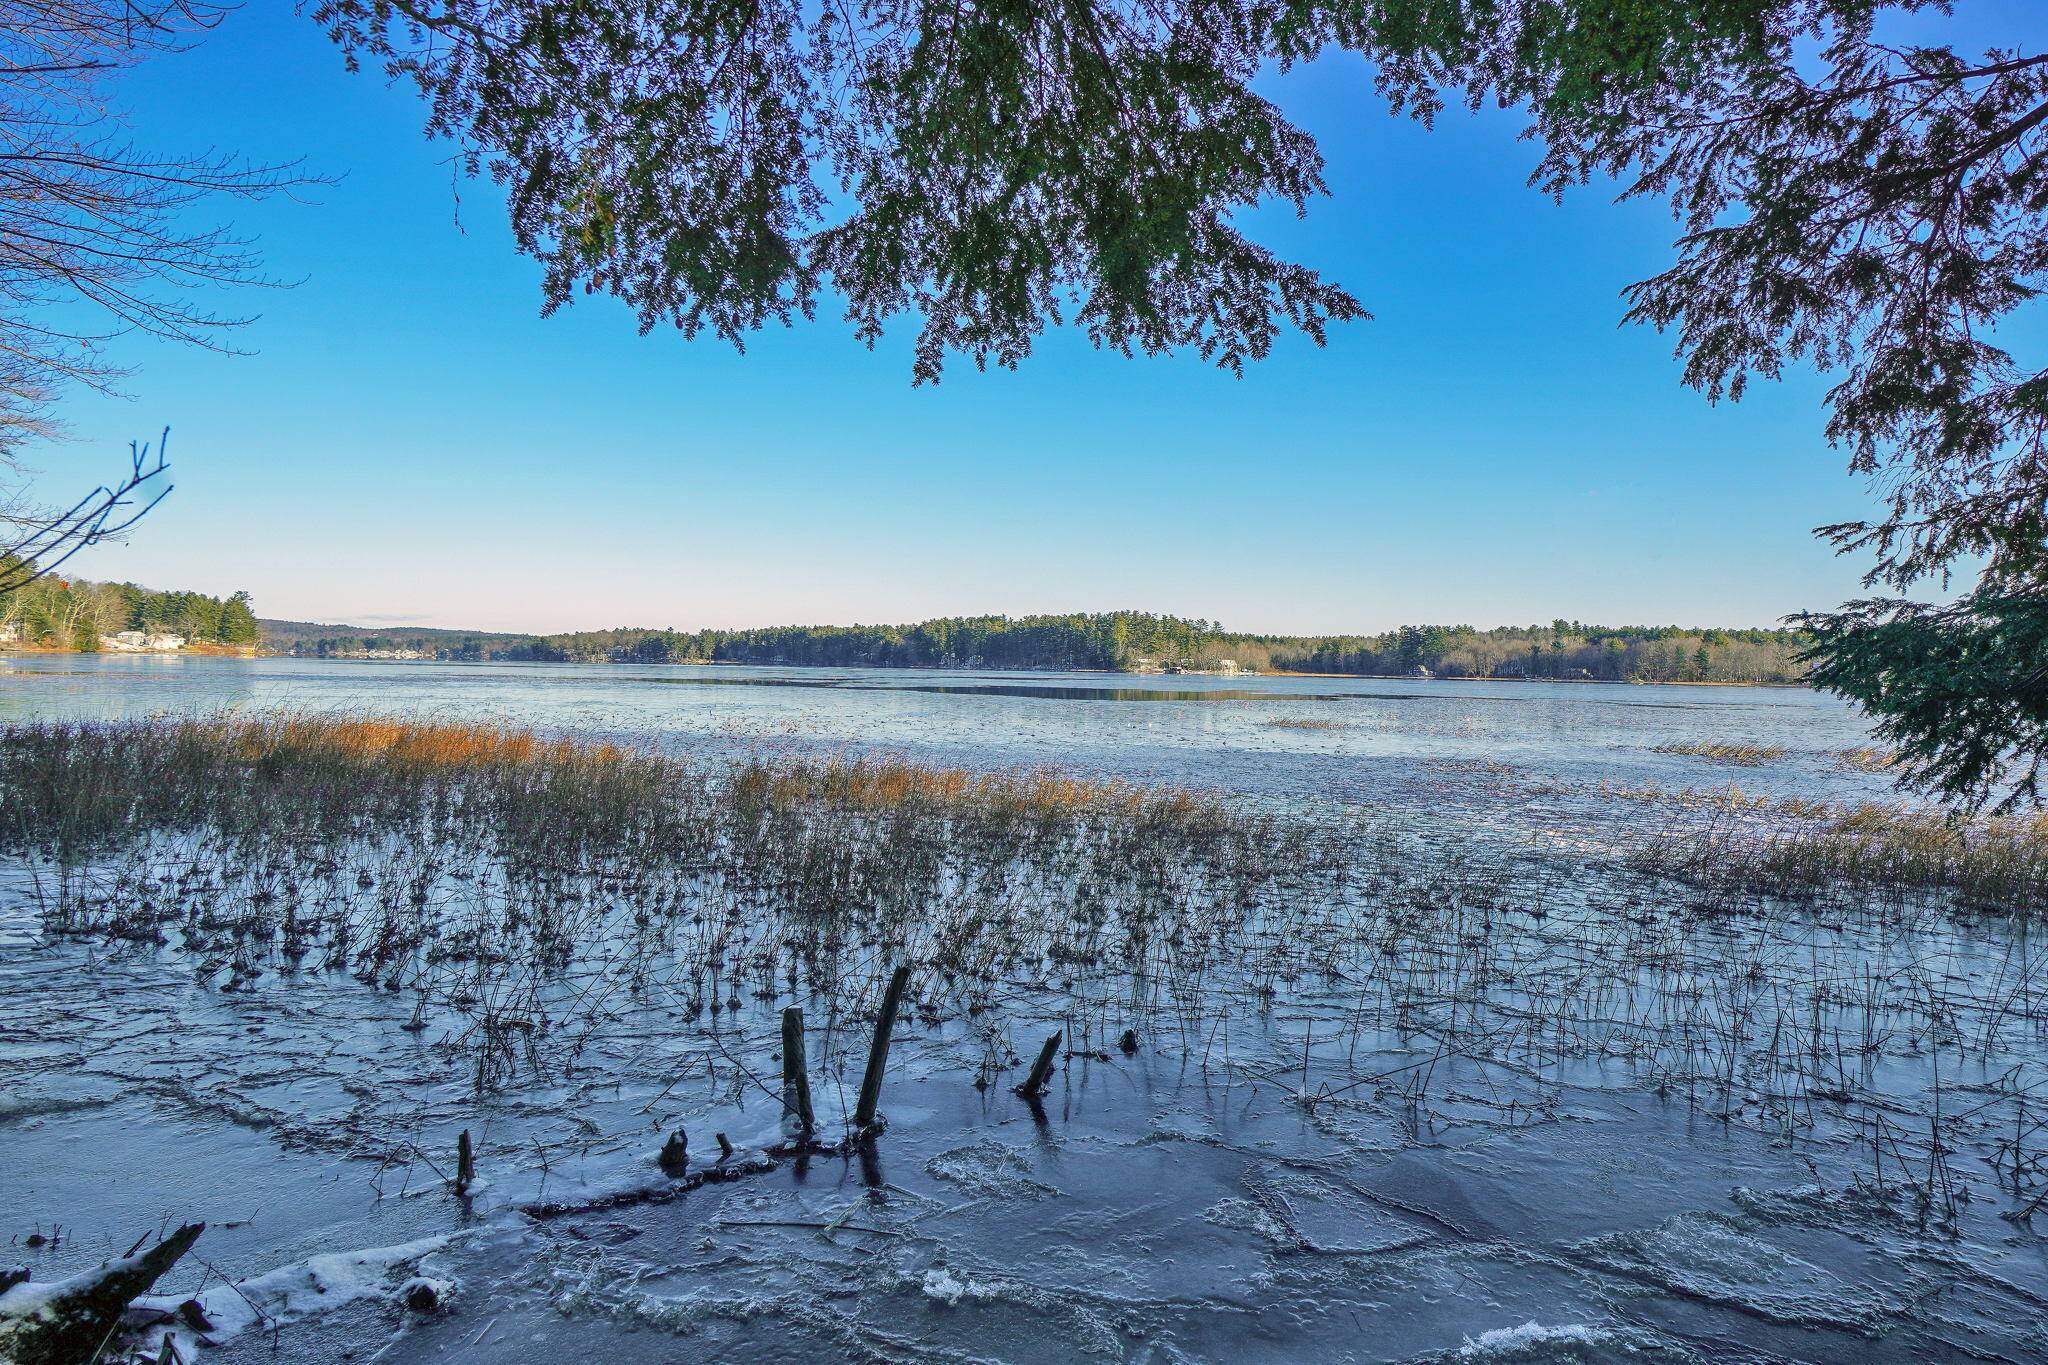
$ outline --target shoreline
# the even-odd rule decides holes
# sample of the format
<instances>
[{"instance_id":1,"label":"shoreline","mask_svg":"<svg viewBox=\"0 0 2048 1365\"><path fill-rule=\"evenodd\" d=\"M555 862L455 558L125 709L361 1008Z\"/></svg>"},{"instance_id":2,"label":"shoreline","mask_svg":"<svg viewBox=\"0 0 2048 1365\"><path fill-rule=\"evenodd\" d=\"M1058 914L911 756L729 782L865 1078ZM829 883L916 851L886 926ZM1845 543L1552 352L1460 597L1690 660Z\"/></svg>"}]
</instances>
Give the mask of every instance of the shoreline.
<instances>
[{"instance_id":1,"label":"shoreline","mask_svg":"<svg viewBox=\"0 0 2048 1365\"><path fill-rule=\"evenodd\" d=\"M0 645L0 658L8 654L56 655L61 654L165 658L191 656L260 659L290 659L303 662L410 665L522 665L546 663L582 667L793 669L800 670L851 669L958 674L1052 674L1134 679L1213 678L1241 680L1258 678L1351 680L1421 684L1467 683L1623 686L1754 688L1811 690L1808 683L1796 681L1753 681L1512 677L1465 675L1454 677L1419 677L1397 674L1278 670L1225 673L1192 669L1176 673L1078 668L975 668L939 665L830 664L684 660L650 663L604 660L582 661L415 659L327 656L266 652L255 646L194 645L173 651L145 652L86 651L47 646Z\"/></svg>"},{"instance_id":2,"label":"shoreline","mask_svg":"<svg viewBox=\"0 0 2048 1365\"><path fill-rule=\"evenodd\" d=\"M122 650L108 649L86 650L57 646L11 642L0 645L0 657L11 655L27 655L44 656L59 655L166 658L188 656L245 658L276 657L262 654L258 646L199 643L166 650L132 649Z\"/></svg>"}]
</instances>

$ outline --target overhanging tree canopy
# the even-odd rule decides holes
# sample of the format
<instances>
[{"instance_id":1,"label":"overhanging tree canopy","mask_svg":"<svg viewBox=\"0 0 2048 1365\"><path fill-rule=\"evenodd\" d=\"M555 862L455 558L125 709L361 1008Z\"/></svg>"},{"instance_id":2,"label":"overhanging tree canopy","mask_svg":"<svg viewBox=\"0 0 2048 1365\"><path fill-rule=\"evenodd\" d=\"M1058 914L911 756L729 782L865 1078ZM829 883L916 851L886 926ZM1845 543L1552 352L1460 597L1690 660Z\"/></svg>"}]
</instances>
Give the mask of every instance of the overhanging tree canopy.
<instances>
[{"instance_id":1,"label":"overhanging tree canopy","mask_svg":"<svg viewBox=\"0 0 2048 1365\"><path fill-rule=\"evenodd\" d=\"M936 379L948 352L1015 364L1041 329L1071 316L1101 343L1127 351L1192 346L1230 367L1263 355L1288 324L1316 336L1362 309L1339 287L1251 242L1230 224L1233 212L1276 196L1301 208L1323 188L1315 143L1252 88L1259 71L1346 47L1374 59L1378 88L1395 106L1432 119L1449 99L1528 107L1541 150L1534 182L1555 193L1600 175L1669 202L1683 223L1676 266L1631 290L1630 318L1675 329L1688 380L1717 397L1804 360L1839 371L1828 429L1863 473L1890 478L1888 519L1829 528L1840 543L1876 549L1883 578L1903 585L1966 554L2031 554L2040 541L2048 377L1998 346L1994 326L2033 296L2048 257L2048 54L1892 48L1873 35L1874 17L1927 4L1826 0L829 0L326 0L313 13L347 53L416 83L430 100L430 126L506 185L519 246L544 262L547 307L602 289L632 304L645 327L707 328L736 343L764 323L810 316L828 282L868 340L895 314L918 318L917 377Z\"/></svg>"},{"instance_id":2,"label":"overhanging tree canopy","mask_svg":"<svg viewBox=\"0 0 2048 1365\"><path fill-rule=\"evenodd\" d=\"M1878 601L1817 618L1819 678L1891 717L1964 713L1898 705L1898 679L1926 675L1875 644L1984 625L1978 606L2048 597L2048 372L2001 345L1999 327L2034 300L2048 265L2048 52L1888 43L1881 25L1906 11L1947 12L1942 0L821 0L322 0L313 13L349 57L415 83L430 103L429 127L506 186L519 247L544 262L546 307L601 289L633 305L644 328L711 329L736 344L762 324L811 316L828 285L870 344L897 314L919 321L915 377L936 380L949 352L1015 365L1043 327L1072 319L1099 343L1128 353L1190 346L1231 369L1262 356L1288 325L1320 341L1329 322L1364 316L1360 304L1334 283L1255 244L1232 226L1233 213L1274 197L1303 209L1323 188L1316 144L1253 88L1259 73L1341 49L1365 55L1391 107L1431 120L1452 101L1526 108L1539 152L1532 183L1554 194L1603 176L1671 206L1680 225L1675 265L1629 290L1628 318L1673 332L1689 383L1718 399L1805 362L1833 373L1827 433L1883 494L1883 517L1822 528L1840 548L1874 553L1871 581L1901 589L1984 557L1987 592L1937 614ZM1943 735L1901 720L1908 779L1986 800L2006 760L1946 761Z\"/></svg>"},{"instance_id":3,"label":"overhanging tree canopy","mask_svg":"<svg viewBox=\"0 0 2048 1365\"><path fill-rule=\"evenodd\" d=\"M1276 196L1301 207L1324 187L1315 143L1250 86L1271 45L1270 17L1228 0L1162 8L1078 0L864 0L856 6L773 0L328 0L313 11L348 55L415 83L430 102L429 126L505 185L517 243L543 263L548 309L585 290L608 290L636 308L643 328L708 329L734 343L765 323L811 316L828 281L867 340L899 313L920 318L916 376L936 380L948 352L1014 365L1046 324L1070 319L1107 347L1154 352L1187 345L1231 368L1264 355L1285 323L1320 338L1328 321L1361 315L1345 292L1250 241L1230 225L1231 212Z\"/></svg>"}]
</instances>

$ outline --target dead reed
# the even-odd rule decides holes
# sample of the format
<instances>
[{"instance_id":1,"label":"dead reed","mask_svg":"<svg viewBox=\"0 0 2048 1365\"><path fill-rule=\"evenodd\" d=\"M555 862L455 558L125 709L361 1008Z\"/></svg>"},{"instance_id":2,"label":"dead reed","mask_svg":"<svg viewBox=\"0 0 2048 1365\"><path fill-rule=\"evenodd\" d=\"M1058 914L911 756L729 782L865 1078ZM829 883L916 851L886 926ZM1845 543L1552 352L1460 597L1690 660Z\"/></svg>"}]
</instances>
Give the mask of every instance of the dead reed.
<instances>
[{"instance_id":1,"label":"dead reed","mask_svg":"<svg viewBox=\"0 0 2048 1365\"><path fill-rule=\"evenodd\" d=\"M1653 752L1700 757L1711 761L1744 766L1758 766L1784 758L1787 751L1784 747L1705 741L1691 741L1656 746Z\"/></svg>"}]
</instances>

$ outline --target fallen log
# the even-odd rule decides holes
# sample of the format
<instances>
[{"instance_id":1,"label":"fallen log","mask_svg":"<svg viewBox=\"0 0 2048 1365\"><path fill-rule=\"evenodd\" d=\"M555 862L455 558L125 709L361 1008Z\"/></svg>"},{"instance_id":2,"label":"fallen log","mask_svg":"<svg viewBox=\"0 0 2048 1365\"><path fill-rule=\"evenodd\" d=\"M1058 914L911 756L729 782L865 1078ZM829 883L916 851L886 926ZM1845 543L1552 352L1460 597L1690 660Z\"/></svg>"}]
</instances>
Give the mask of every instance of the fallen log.
<instances>
[{"instance_id":1,"label":"fallen log","mask_svg":"<svg viewBox=\"0 0 2048 1365\"><path fill-rule=\"evenodd\" d=\"M204 1223L186 1224L145 1252L111 1260L97 1268L63 1280L46 1283L21 1282L0 1295L0 1357L14 1365L85 1365L103 1354L133 1300L151 1290L159 1278L188 1252L205 1227Z\"/></svg>"}]
</instances>

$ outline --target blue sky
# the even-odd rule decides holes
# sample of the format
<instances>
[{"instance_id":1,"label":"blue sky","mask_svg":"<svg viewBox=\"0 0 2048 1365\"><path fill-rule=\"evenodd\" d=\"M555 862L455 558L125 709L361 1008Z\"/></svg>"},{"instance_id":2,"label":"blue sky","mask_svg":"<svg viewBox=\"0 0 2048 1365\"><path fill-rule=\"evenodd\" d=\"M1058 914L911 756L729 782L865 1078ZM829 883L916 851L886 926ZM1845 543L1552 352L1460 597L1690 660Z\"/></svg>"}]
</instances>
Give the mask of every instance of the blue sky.
<instances>
[{"instance_id":1,"label":"blue sky","mask_svg":"<svg viewBox=\"0 0 2048 1365\"><path fill-rule=\"evenodd\" d=\"M1619 290L1667 262L1674 228L1663 210L1590 189L1557 206L1524 186L1532 155L1515 116L1448 114L1433 133L1384 113L1356 59L1326 61L1272 83L1282 106L1323 140L1332 192L1300 222L1287 210L1253 217L1254 236L1344 282L1376 317L1337 329L1325 350L1292 338L1238 380L1191 356L1128 360L1054 333L1016 374L955 363L939 387L911 388L908 326L871 354L836 319L756 337L742 357L715 340L639 334L624 307L593 298L541 319L536 265L514 254L493 188L452 182L444 146L423 139L419 102L375 75L350 76L317 28L282 4L244 9L195 51L145 67L124 91L140 142L165 149L226 148L341 178L304 196L237 210L286 289L222 298L221 308L259 313L231 357L138 341L121 354L138 369L121 400L81 397L65 405L73 439L33 456L52 492L102 477L132 438L171 425L177 492L129 541L75 561L81 574L221 592L247 587L265 616L527 630L903 620L941 614L1139 607L1274 631L1370 631L1408 622L1649 621L1752 626L1855 594L1862 565L1834 558L1809 529L1865 512L1870 499L1821 437L1823 380L1808 373L1716 407L1681 385L1667 338L1620 325Z\"/></svg>"}]
</instances>

